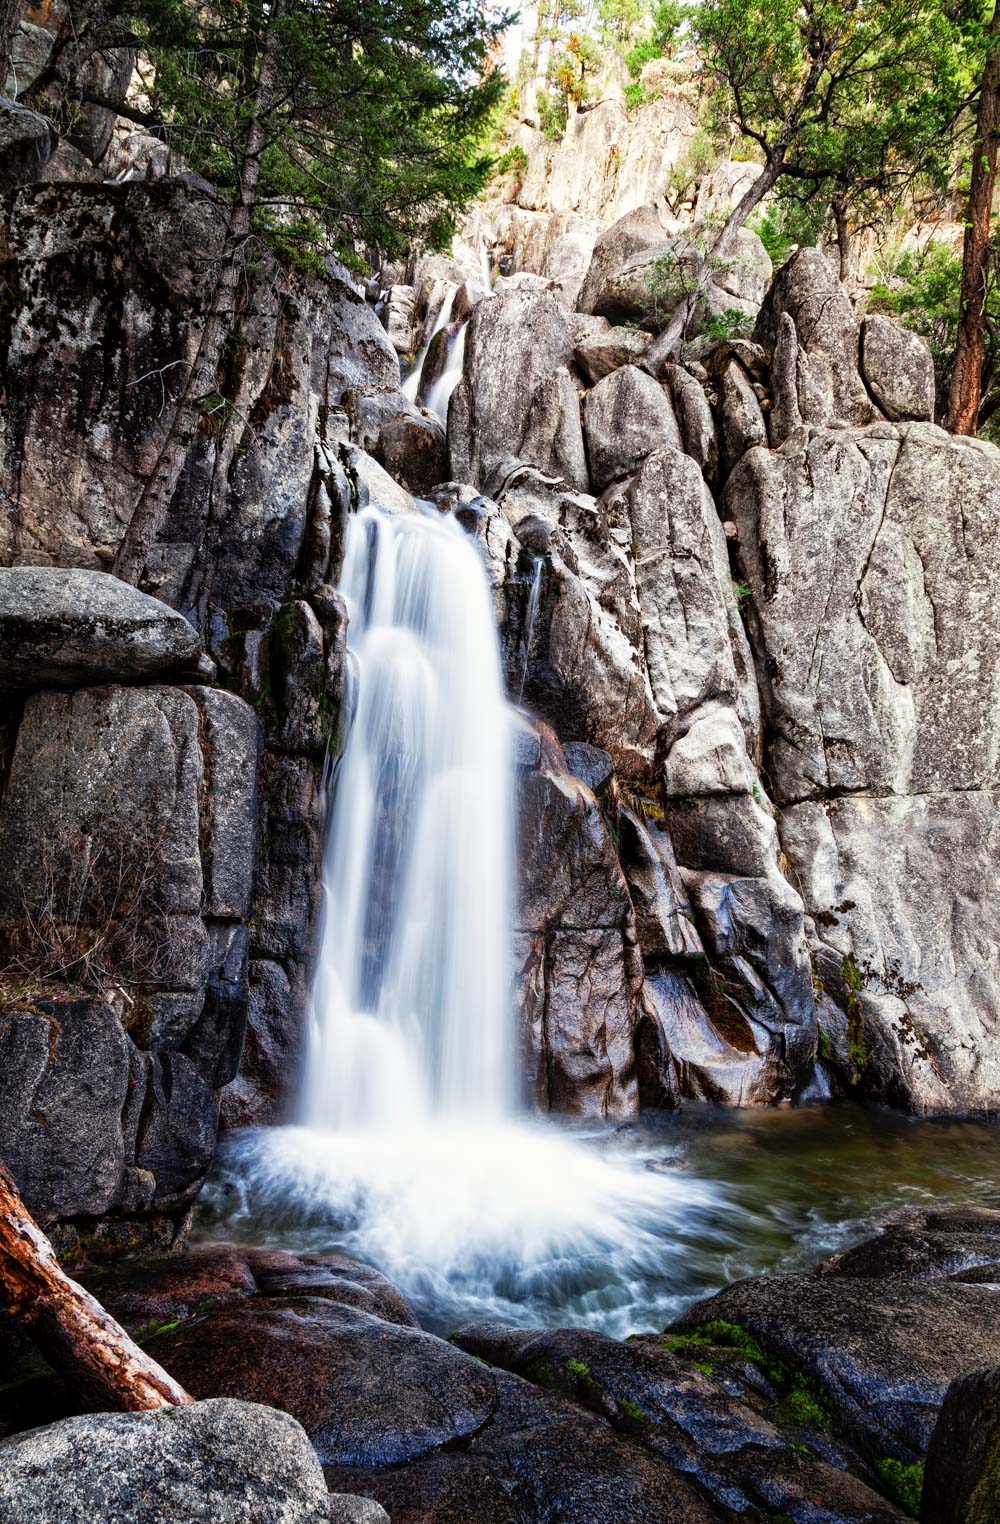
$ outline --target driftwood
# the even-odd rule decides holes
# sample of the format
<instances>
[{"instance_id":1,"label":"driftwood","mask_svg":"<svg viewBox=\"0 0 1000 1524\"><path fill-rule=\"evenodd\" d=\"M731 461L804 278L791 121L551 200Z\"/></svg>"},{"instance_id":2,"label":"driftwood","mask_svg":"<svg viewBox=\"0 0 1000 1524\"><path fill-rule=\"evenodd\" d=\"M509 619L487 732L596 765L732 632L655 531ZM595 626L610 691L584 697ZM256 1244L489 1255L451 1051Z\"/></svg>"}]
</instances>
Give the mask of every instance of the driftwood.
<instances>
[{"instance_id":1,"label":"driftwood","mask_svg":"<svg viewBox=\"0 0 1000 1524\"><path fill-rule=\"evenodd\" d=\"M97 1410L141 1411L189 1403L194 1399L140 1348L90 1293L63 1272L51 1245L28 1212L7 1169L0 1162L0 1300L23 1327L51 1365L87 1406Z\"/></svg>"}]
</instances>

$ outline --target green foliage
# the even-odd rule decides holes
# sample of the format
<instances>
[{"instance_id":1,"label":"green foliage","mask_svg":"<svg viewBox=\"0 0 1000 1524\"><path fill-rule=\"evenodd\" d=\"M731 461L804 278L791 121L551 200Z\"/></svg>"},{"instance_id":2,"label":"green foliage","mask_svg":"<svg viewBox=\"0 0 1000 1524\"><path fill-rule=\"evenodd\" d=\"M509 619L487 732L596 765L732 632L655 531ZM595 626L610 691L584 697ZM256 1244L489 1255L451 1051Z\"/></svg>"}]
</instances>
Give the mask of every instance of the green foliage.
<instances>
[{"instance_id":1,"label":"green foliage","mask_svg":"<svg viewBox=\"0 0 1000 1524\"><path fill-rule=\"evenodd\" d=\"M734 120L744 135L758 145L774 177L793 181L801 198L817 197L824 210L834 198L857 213L901 197L916 180L941 184L950 170L950 133L967 92L969 60L981 46L981 27L969 20L969 6L949 6L942 0L817 0L804 7L799 0L702 0L691 24L709 84L711 116L720 130Z\"/></svg>"},{"instance_id":2,"label":"green foliage","mask_svg":"<svg viewBox=\"0 0 1000 1524\"><path fill-rule=\"evenodd\" d=\"M938 414L943 413L947 402L957 338L960 309L962 257L953 247L933 239L920 252L910 251L900 256L871 291L868 311L888 314L925 339L933 356ZM1000 436L1000 284L997 278L1000 261L1000 226L995 225L991 232L985 296L984 360L981 382L980 434L996 442Z\"/></svg>"},{"instance_id":3,"label":"green foliage","mask_svg":"<svg viewBox=\"0 0 1000 1524\"><path fill-rule=\"evenodd\" d=\"M676 44L678 35L686 18L690 13L689 9L673 0L662 0L653 7L651 31L633 44L625 54L625 61L631 80L638 80L646 63L663 56L670 56Z\"/></svg>"},{"instance_id":4,"label":"green foliage","mask_svg":"<svg viewBox=\"0 0 1000 1524\"><path fill-rule=\"evenodd\" d=\"M539 90L536 96L536 106L540 129L547 138L557 140L561 138L566 127L568 119L568 101L566 97L549 91Z\"/></svg>"},{"instance_id":5,"label":"green foliage","mask_svg":"<svg viewBox=\"0 0 1000 1524\"><path fill-rule=\"evenodd\" d=\"M739 308L727 308L721 313L708 318L703 325L703 335L710 339L721 341L730 340L749 336L753 326L751 318Z\"/></svg>"},{"instance_id":6,"label":"green foliage","mask_svg":"<svg viewBox=\"0 0 1000 1524\"><path fill-rule=\"evenodd\" d=\"M701 1346L733 1351L756 1365L779 1394L782 1418L789 1424L824 1429L830 1426L832 1411L829 1399L818 1384L773 1355L744 1327L722 1320L706 1322L695 1330L664 1334L659 1342L674 1353L684 1356ZM706 1362L696 1363L696 1368L706 1370ZM712 1366L707 1364L707 1373L712 1374Z\"/></svg>"},{"instance_id":7,"label":"green foliage","mask_svg":"<svg viewBox=\"0 0 1000 1524\"><path fill-rule=\"evenodd\" d=\"M875 1468L891 1497L916 1520L920 1517L925 1468L924 1460L908 1466L892 1458L884 1458L876 1461Z\"/></svg>"},{"instance_id":8,"label":"green foliage","mask_svg":"<svg viewBox=\"0 0 1000 1524\"><path fill-rule=\"evenodd\" d=\"M668 176L667 201L675 213L690 189L714 168L719 159L719 151L714 138L704 128L696 132L683 152L671 167Z\"/></svg>"},{"instance_id":9,"label":"green foliage","mask_svg":"<svg viewBox=\"0 0 1000 1524\"><path fill-rule=\"evenodd\" d=\"M261 0L217 0L209 7L192 0L126 0L119 15L152 67L148 120L195 169L234 199L239 191L252 131L263 134L254 227L300 268L315 269L318 255L331 249L348 256L365 247L391 257L418 246L445 247L457 214L485 184L492 164L480 145L505 84L502 74L489 68L490 47L508 18L488 19L475 0L352 0L287 0L281 5ZM265 56L273 61L274 85L263 101L257 88Z\"/></svg>"},{"instance_id":10,"label":"green foliage","mask_svg":"<svg viewBox=\"0 0 1000 1524\"><path fill-rule=\"evenodd\" d=\"M732 584L733 592L738 609L742 609L744 604L750 596L751 591L749 583L745 581L740 581L733 579Z\"/></svg>"},{"instance_id":11,"label":"green foliage","mask_svg":"<svg viewBox=\"0 0 1000 1524\"><path fill-rule=\"evenodd\" d=\"M826 210L821 201L811 199L804 202L800 199L779 194L771 204L757 212L748 223L761 239L775 268L783 264L795 246L811 246L817 242L826 220Z\"/></svg>"},{"instance_id":12,"label":"green foliage","mask_svg":"<svg viewBox=\"0 0 1000 1524\"><path fill-rule=\"evenodd\" d=\"M509 173L519 184L523 179L528 167L528 158L523 148L519 145L515 144L502 153L496 161L493 171L493 179Z\"/></svg>"}]
</instances>

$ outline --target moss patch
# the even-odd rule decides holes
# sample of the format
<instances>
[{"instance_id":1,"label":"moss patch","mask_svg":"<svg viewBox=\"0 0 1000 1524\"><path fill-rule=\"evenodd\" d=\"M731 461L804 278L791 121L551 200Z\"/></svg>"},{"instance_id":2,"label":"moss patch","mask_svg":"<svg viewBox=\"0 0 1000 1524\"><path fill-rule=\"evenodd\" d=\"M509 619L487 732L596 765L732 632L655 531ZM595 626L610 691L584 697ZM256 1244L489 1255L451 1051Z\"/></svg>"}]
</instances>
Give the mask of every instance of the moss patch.
<instances>
[{"instance_id":1,"label":"moss patch","mask_svg":"<svg viewBox=\"0 0 1000 1524\"><path fill-rule=\"evenodd\" d=\"M925 1465L923 1461L907 1466L891 1457L875 1461L875 1468L889 1495L908 1513L915 1518L920 1517ZM988 1524L996 1518L995 1509L996 1494L990 1490L990 1512L974 1516L966 1512L966 1524Z\"/></svg>"},{"instance_id":2,"label":"moss patch","mask_svg":"<svg viewBox=\"0 0 1000 1524\"><path fill-rule=\"evenodd\" d=\"M832 1406L822 1387L809 1377L769 1353L747 1329L727 1321L717 1320L705 1324L690 1333L667 1333L660 1338L660 1344L677 1354L690 1356L706 1346L731 1351L754 1363L779 1394L781 1416L788 1424L824 1429L829 1428L832 1418ZM713 1375L712 1363L692 1360L693 1367Z\"/></svg>"}]
</instances>

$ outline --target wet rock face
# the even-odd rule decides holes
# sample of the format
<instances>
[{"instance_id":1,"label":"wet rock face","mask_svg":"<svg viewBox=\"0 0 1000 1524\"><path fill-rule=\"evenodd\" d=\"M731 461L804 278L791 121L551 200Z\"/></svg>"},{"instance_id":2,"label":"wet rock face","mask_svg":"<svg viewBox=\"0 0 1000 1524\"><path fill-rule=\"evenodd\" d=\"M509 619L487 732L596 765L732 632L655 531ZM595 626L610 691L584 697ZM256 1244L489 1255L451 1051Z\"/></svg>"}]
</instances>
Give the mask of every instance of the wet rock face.
<instances>
[{"instance_id":1,"label":"wet rock face","mask_svg":"<svg viewBox=\"0 0 1000 1524\"><path fill-rule=\"evenodd\" d=\"M532 1098L545 1109L592 1117L628 1117L637 1113L638 1097L634 1067L634 1031L642 972L634 916L625 881L597 801L584 784L566 774L537 768L523 775L519 790L519 875L515 949L525 1071Z\"/></svg>"}]
</instances>

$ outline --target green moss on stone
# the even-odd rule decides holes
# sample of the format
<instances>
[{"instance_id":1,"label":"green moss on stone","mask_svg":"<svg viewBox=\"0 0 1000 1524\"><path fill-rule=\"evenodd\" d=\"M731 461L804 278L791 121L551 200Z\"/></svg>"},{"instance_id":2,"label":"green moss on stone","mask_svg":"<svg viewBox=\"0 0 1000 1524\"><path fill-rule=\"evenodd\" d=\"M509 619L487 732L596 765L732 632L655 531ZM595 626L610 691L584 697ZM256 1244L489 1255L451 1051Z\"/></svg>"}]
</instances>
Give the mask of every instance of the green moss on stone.
<instances>
[{"instance_id":1,"label":"green moss on stone","mask_svg":"<svg viewBox=\"0 0 1000 1524\"><path fill-rule=\"evenodd\" d=\"M875 1468L891 1497L912 1517L919 1519L924 1479L925 1465L923 1461L907 1466L891 1457L875 1461ZM972 1516L967 1511L964 1524L988 1524L996 1518L995 1512L984 1513L980 1516ZM990 1493L993 1500L990 1506L994 1508L996 1493Z\"/></svg>"}]
</instances>

